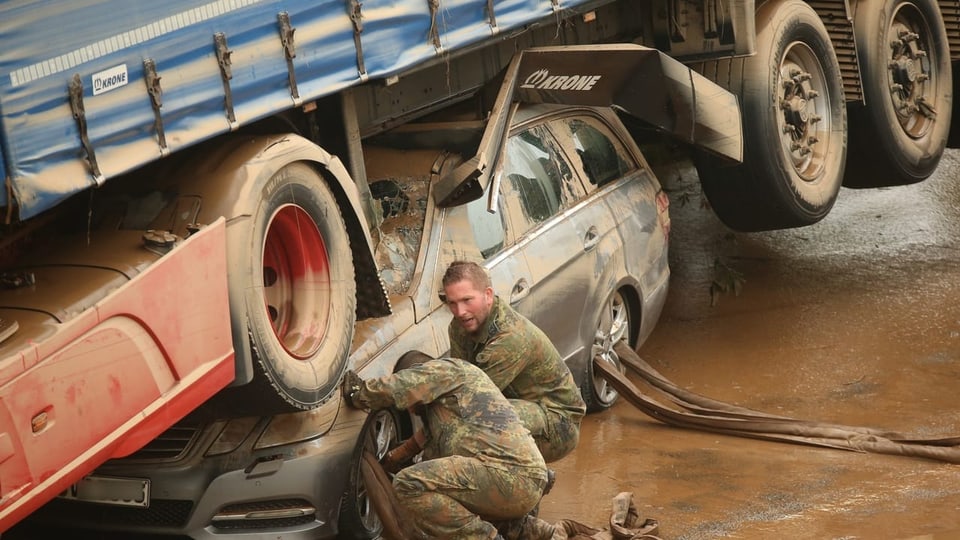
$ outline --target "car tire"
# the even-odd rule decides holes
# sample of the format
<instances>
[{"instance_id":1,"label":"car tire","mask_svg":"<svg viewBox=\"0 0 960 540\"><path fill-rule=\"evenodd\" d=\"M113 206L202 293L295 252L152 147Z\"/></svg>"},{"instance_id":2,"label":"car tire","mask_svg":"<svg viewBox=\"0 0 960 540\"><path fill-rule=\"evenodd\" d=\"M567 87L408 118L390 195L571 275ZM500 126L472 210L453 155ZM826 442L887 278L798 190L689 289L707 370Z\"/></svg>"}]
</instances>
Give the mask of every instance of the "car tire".
<instances>
[{"instance_id":1,"label":"car tire","mask_svg":"<svg viewBox=\"0 0 960 540\"><path fill-rule=\"evenodd\" d=\"M363 427L360 440L356 446L352 459L347 488L341 505L339 521L339 538L354 540L371 540L379 537L384 528L374 509L363 482L361 467L361 458L365 450L369 449L379 460L391 449L401 442L401 426L399 414L394 409L381 409L370 414Z\"/></svg>"},{"instance_id":2,"label":"car tire","mask_svg":"<svg viewBox=\"0 0 960 540\"><path fill-rule=\"evenodd\" d=\"M332 395L345 371L356 318L356 289L350 243L334 194L316 171L304 163L292 163L282 168L265 183L249 217L234 220L228 227L228 266L232 312L244 314L253 358L254 375L252 383L234 388L247 402L255 403L260 412L282 412L311 409L321 404Z\"/></svg>"},{"instance_id":3,"label":"car tire","mask_svg":"<svg viewBox=\"0 0 960 540\"><path fill-rule=\"evenodd\" d=\"M741 164L730 166L707 154L697 153L696 163L703 190L716 215L731 229L747 232L807 226L821 220L831 210L841 186L846 154L846 112L840 68L826 28L812 8L801 0L769 1L757 10L757 54L742 60L742 71L734 66L733 60L723 60L728 67L716 70L718 75L742 74L728 86L741 99L742 109L744 159Z\"/></svg>"},{"instance_id":4,"label":"car tire","mask_svg":"<svg viewBox=\"0 0 960 540\"><path fill-rule=\"evenodd\" d=\"M916 183L930 176L938 165L949 137L953 87L948 39L936 0L881 0L868 8L859 10L855 19L855 38L865 102L849 106L850 150L844 180L845 187L860 188L881 187Z\"/></svg>"},{"instance_id":5,"label":"car tire","mask_svg":"<svg viewBox=\"0 0 960 540\"><path fill-rule=\"evenodd\" d=\"M625 368L613 346L619 341L632 339L634 327L630 306L623 294L616 290L604 303L591 349L591 355L586 367L586 375L581 382L581 392L589 413L602 411L610 407L617 401L619 394L607 380L594 371L593 364L596 358L613 365L621 372L625 372Z\"/></svg>"}]
</instances>

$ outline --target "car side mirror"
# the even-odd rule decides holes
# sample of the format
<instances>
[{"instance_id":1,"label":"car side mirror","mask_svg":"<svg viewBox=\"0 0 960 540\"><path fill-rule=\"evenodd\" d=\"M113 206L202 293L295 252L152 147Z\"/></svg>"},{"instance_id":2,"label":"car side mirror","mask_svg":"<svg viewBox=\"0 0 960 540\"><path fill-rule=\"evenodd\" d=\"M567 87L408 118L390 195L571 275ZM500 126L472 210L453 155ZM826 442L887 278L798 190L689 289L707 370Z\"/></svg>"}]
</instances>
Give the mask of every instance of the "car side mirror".
<instances>
[{"instance_id":1,"label":"car side mirror","mask_svg":"<svg viewBox=\"0 0 960 540\"><path fill-rule=\"evenodd\" d=\"M479 156L474 156L451 171L434 184L433 193L436 206L443 207L457 206L468 203L481 197L483 193L483 186L479 180L482 173Z\"/></svg>"}]
</instances>

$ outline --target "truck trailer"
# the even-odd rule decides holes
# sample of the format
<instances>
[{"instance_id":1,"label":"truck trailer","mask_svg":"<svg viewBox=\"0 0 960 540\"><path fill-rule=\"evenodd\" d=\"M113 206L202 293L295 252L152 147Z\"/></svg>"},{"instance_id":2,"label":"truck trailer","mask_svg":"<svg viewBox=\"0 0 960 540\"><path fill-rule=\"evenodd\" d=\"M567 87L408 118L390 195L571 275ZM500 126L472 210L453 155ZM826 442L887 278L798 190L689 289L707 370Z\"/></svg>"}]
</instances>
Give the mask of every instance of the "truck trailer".
<instances>
[{"instance_id":1,"label":"truck trailer","mask_svg":"<svg viewBox=\"0 0 960 540\"><path fill-rule=\"evenodd\" d=\"M232 0L147 2L20 0L0 3L0 176L4 178L0 270L0 533L107 461L128 455L210 398L221 394L265 414L316 408L334 398L348 359L355 322L385 315L392 310L372 254L371 234L380 219L364 171L364 140L476 95L503 78L517 52L539 47L630 44L656 50L676 84L634 76L630 107L611 103L641 135L665 132L688 147L710 205L723 222L736 231L755 231L812 225L827 215L842 187L876 187L914 183L931 175L951 138L952 70L960 51L960 1L930 0L483 0ZM485 134L485 145L448 186L453 200L488 179L498 148ZM548 100L591 83L559 63L524 80L545 90L534 98ZM508 106L492 100L487 133L496 133ZM712 134L709 121L690 121L684 107L700 118L733 116ZM533 99L517 91L507 99Z\"/></svg>"}]
</instances>

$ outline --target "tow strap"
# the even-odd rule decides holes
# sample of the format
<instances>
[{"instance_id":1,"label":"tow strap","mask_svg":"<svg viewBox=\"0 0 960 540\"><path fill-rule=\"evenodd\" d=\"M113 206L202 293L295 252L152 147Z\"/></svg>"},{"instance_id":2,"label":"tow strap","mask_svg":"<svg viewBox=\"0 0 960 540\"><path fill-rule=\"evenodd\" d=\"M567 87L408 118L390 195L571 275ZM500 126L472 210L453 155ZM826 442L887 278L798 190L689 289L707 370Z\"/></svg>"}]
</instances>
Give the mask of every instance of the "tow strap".
<instances>
[{"instance_id":1,"label":"tow strap","mask_svg":"<svg viewBox=\"0 0 960 540\"><path fill-rule=\"evenodd\" d=\"M679 388L664 377L645 361L624 341L619 341L614 348L623 365L635 373L670 402L668 406L644 393L610 363L594 358L594 370L601 375L628 401L650 417L670 425L736 436L832 448L853 451L917 457L960 464L960 437L933 439L914 439L898 433L869 428L808 421L764 413L714 400Z\"/></svg>"},{"instance_id":2,"label":"tow strap","mask_svg":"<svg viewBox=\"0 0 960 540\"><path fill-rule=\"evenodd\" d=\"M729 435L861 452L917 457L960 464L960 437L933 439L914 439L898 433L871 428L808 421L760 412L711 399L685 390L670 382L639 356L626 341L619 341L614 348L623 365L641 378L670 405L664 404L641 390L612 364L597 357L594 361L595 373L600 374L628 401L650 417L670 425ZM553 534L535 535L534 540L558 540L562 538L580 540L658 540L659 524L655 519L641 519L632 500L632 493L624 492L614 498L609 528L599 529L571 520L565 520L540 528ZM384 527L382 537L386 540L413 540L420 537L408 520L402 518L403 512L392 486L390 478L372 453L364 451L361 461L361 472L368 496ZM527 540L526 535L522 535L518 540Z\"/></svg>"}]
</instances>

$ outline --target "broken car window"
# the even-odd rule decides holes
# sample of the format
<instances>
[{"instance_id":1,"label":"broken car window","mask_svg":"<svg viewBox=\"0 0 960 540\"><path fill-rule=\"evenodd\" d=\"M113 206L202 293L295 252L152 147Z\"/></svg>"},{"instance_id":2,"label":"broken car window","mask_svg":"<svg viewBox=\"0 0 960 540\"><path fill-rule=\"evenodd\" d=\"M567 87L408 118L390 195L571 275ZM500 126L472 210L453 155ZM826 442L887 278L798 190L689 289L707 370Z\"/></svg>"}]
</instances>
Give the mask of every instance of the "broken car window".
<instances>
[{"instance_id":1,"label":"broken car window","mask_svg":"<svg viewBox=\"0 0 960 540\"><path fill-rule=\"evenodd\" d=\"M556 141L542 124L528 129L511 137L506 144L506 157L504 165L504 178L519 195L522 209L531 226L547 220L562 209L570 206L576 202L578 190L574 186L575 179L567 163L562 158Z\"/></svg>"},{"instance_id":2,"label":"broken car window","mask_svg":"<svg viewBox=\"0 0 960 540\"><path fill-rule=\"evenodd\" d=\"M383 215L383 220L379 229L379 238L375 250L375 255L383 282L389 294L402 294L409 288L414 272L423 232L429 185L429 176L416 178L410 177L397 180L389 179L370 183L371 194L379 204Z\"/></svg>"},{"instance_id":3,"label":"broken car window","mask_svg":"<svg viewBox=\"0 0 960 540\"><path fill-rule=\"evenodd\" d=\"M586 117L575 117L552 122L552 126L560 132L571 137L582 168L588 181L595 186L601 186L608 182L625 176L637 167L624 146L608 127L596 118Z\"/></svg>"}]
</instances>

